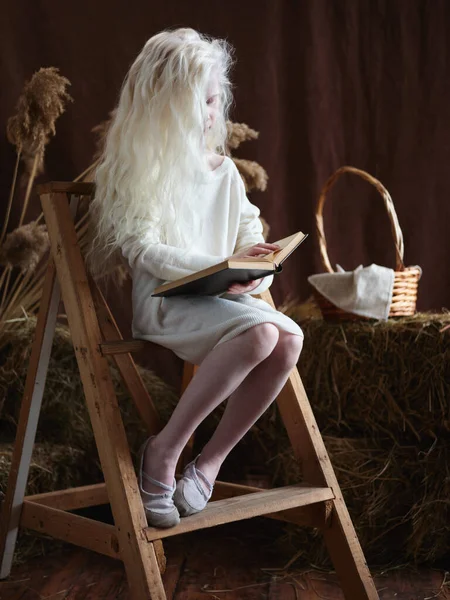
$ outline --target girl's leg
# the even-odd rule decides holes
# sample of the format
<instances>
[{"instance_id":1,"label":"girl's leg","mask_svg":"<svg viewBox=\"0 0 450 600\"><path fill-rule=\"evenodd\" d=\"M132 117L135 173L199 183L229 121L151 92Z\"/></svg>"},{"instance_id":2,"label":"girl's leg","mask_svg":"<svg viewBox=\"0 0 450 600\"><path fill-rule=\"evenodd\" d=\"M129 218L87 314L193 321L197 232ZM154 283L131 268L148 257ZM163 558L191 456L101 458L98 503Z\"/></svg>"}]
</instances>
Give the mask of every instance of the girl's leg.
<instances>
[{"instance_id":1,"label":"girl's leg","mask_svg":"<svg viewBox=\"0 0 450 600\"><path fill-rule=\"evenodd\" d=\"M219 425L210 440L206 445L197 461L197 466L205 475L210 482L214 482L221 466L227 455L279 394L286 382L292 369L297 363L302 347L303 337L286 333L281 331L277 345L269 357L255 367L231 396Z\"/></svg>"},{"instance_id":2,"label":"girl's leg","mask_svg":"<svg viewBox=\"0 0 450 600\"><path fill-rule=\"evenodd\" d=\"M148 443L144 459L143 470L153 478L165 484L172 485L177 461L187 442L198 426L214 408L231 395L252 370L269 356L277 345L279 334L278 330L273 324L265 323L252 327L229 341L218 345L203 361L179 401L169 421L162 431ZM160 493L161 489L145 481L143 485L145 490L151 493Z\"/></svg>"}]
</instances>

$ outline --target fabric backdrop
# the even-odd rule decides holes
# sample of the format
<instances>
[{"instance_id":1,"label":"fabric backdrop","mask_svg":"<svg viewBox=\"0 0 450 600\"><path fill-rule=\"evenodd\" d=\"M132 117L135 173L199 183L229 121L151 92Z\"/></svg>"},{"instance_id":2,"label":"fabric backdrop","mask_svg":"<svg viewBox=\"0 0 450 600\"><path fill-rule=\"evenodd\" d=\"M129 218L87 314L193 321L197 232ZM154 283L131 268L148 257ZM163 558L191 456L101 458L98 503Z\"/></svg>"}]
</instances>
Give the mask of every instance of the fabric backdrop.
<instances>
[{"instance_id":1,"label":"fabric backdrop","mask_svg":"<svg viewBox=\"0 0 450 600\"><path fill-rule=\"evenodd\" d=\"M75 100L56 124L57 134L46 150L46 173L38 179L71 180L90 164L96 140L90 129L106 118L114 106L126 71L149 36L167 27L190 26L214 36L226 37L235 48L236 63L232 76L236 89L232 120L245 122L260 132L259 140L242 144L235 155L259 161L270 174L267 192L250 194L270 226L273 241L299 230L313 234L290 260L271 289L277 305L289 298L306 299L310 293L307 275L323 271L315 233L314 211L320 190L328 176L345 163L366 170L381 180L392 194L405 240L405 264L420 264L424 272L420 285L418 308L427 310L450 306L450 270L446 264L450 251L450 184L447 172L450 156L450 61L449 46L450 2L443 0L204 0L161 2L110 0L61 2L54 0L6 0L0 24L1 124L3 131L25 80L41 67L56 66L71 82L70 93ZM373 262L394 268L394 248L389 223L381 198L367 184L347 175L338 183L325 206L325 225L331 263L339 262L346 269ZM3 220L16 151L1 135L0 216ZM121 299L114 302L115 311L124 329L129 325L130 309L126 289ZM30 217L39 213L38 199L33 198ZM166 370L166 356L157 360L160 372Z\"/></svg>"}]
</instances>

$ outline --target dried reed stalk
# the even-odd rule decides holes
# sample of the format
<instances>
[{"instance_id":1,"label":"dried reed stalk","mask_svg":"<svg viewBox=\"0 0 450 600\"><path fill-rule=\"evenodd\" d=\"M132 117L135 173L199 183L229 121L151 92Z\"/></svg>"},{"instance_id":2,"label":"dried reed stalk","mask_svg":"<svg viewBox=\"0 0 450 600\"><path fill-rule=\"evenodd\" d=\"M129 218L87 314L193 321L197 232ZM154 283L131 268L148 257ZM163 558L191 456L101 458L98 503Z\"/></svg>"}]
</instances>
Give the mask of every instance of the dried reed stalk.
<instances>
[{"instance_id":1,"label":"dried reed stalk","mask_svg":"<svg viewBox=\"0 0 450 600\"><path fill-rule=\"evenodd\" d=\"M33 75L29 81L25 83L22 93L19 97L16 107L16 113L7 122L7 138L16 148L17 154L22 156L25 166L25 173L28 177L28 182L19 222L19 227L24 221L35 176L43 171L43 161L46 147L51 137L56 134L55 123L57 119L65 110L66 103L73 100L65 89L70 83L68 79L60 75L57 68L51 67L41 69Z\"/></svg>"},{"instance_id":2,"label":"dried reed stalk","mask_svg":"<svg viewBox=\"0 0 450 600\"><path fill-rule=\"evenodd\" d=\"M0 236L0 248L2 244L7 230L7 229L11 211L17 179L19 164L21 156L21 152L19 149L16 154L16 158L14 170L12 184L10 190L6 212L3 225Z\"/></svg>"},{"instance_id":3,"label":"dried reed stalk","mask_svg":"<svg viewBox=\"0 0 450 600\"><path fill-rule=\"evenodd\" d=\"M25 85L16 105L16 112L7 122L7 138L16 148L16 160L5 217L0 237L0 258L4 268L0 276L0 347L5 327L14 326L30 307L27 302L31 302L34 310L36 303L36 290L40 290L42 285L43 270L36 268L48 249L48 237L44 226L38 224L42 217L42 213L35 222L24 225L35 177L43 171L45 149L50 139L56 133L55 124L57 119L65 110L66 103L73 100L65 89L70 84L69 80L58 73L58 69L52 67L39 69ZM27 183L17 228L6 237L15 194L20 161L22 159L25 166L24 173ZM20 268L19 272L12 274L15 267Z\"/></svg>"},{"instance_id":4,"label":"dried reed stalk","mask_svg":"<svg viewBox=\"0 0 450 600\"><path fill-rule=\"evenodd\" d=\"M0 313L3 312L3 308L5 305L7 297L9 284L11 276L11 267L7 266L2 274L3 275L5 275L4 287L0 288L2 290L1 294L0 307Z\"/></svg>"},{"instance_id":5,"label":"dried reed stalk","mask_svg":"<svg viewBox=\"0 0 450 600\"><path fill-rule=\"evenodd\" d=\"M37 170L38 165L40 158L38 154L36 154L33 161L31 171L28 179L26 191L21 213L19 221L19 228L23 223L27 210L31 193L32 187L36 176Z\"/></svg>"}]
</instances>

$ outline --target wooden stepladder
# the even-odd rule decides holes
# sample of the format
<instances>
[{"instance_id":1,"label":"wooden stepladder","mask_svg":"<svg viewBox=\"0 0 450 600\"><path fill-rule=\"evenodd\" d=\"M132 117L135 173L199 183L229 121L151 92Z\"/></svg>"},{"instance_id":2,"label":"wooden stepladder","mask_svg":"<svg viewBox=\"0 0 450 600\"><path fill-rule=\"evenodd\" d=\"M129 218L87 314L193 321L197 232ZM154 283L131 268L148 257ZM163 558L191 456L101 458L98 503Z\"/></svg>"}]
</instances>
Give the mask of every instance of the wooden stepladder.
<instances>
[{"instance_id":1,"label":"wooden stepladder","mask_svg":"<svg viewBox=\"0 0 450 600\"><path fill-rule=\"evenodd\" d=\"M166 598L161 576L165 563L161 539L170 536L261 515L320 529L347 600L377 600L378 596L297 369L293 370L277 401L295 456L302 464L305 483L269 490L216 481L213 499L204 511L182 520L178 526L162 530L148 526L109 369L108 356L113 358L151 435L160 429L157 412L137 371L130 353L147 346L148 342L123 340L105 301L97 286L88 278L74 227L74 217L79 196L92 196L94 184L52 182L38 187L51 244L51 253L46 275L17 431L9 480L0 520L0 578L9 576L19 526L26 527L121 560L124 564L132 600L160 600ZM60 293L63 299L103 472L105 483L30 496L24 496L55 326ZM110 503L115 525L107 524L74 514L71 510ZM194 366L185 364L185 383L192 377ZM273 305L270 293L266 291L261 297Z\"/></svg>"}]
</instances>

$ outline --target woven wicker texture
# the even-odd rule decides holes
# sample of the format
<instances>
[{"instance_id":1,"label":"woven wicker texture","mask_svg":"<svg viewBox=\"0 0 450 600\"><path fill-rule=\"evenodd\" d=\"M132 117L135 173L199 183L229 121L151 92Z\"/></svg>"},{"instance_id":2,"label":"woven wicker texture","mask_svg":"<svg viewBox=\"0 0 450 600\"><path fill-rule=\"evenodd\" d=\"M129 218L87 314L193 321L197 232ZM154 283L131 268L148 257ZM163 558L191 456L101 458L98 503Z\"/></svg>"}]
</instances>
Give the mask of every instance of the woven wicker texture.
<instances>
[{"instance_id":1,"label":"woven wicker texture","mask_svg":"<svg viewBox=\"0 0 450 600\"><path fill-rule=\"evenodd\" d=\"M421 275L421 270L417 267L405 267L403 260L404 254L403 236L391 196L381 182L363 170L348 166L343 166L330 176L323 187L318 202L316 212L316 224L321 255L325 270L330 273L334 272L329 259L324 229L323 210L327 196L339 178L346 173L355 174L373 185L382 197L389 217L395 246L396 260L396 266L393 289L393 293L389 317L404 316L412 316L416 311L416 306L419 280ZM330 302L314 289L315 297L325 320L356 320L365 318L342 310Z\"/></svg>"}]
</instances>

